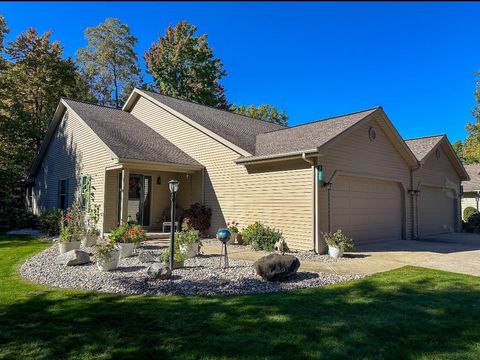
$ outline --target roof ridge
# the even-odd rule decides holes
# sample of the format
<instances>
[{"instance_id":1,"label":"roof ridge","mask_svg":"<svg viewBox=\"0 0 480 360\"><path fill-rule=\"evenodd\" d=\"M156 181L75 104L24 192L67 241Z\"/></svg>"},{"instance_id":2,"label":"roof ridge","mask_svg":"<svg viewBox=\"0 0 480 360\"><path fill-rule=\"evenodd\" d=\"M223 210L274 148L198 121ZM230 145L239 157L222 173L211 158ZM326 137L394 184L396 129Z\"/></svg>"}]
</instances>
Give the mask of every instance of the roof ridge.
<instances>
[{"instance_id":1,"label":"roof ridge","mask_svg":"<svg viewBox=\"0 0 480 360\"><path fill-rule=\"evenodd\" d=\"M445 134L436 134L438 135L433 135L417 137L416 138L404 139L404 141L418 140L423 139L438 137L447 137L447 135Z\"/></svg>"},{"instance_id":2,"label":"roof ridge","mask_svg":"<svg viewBox=\"0 0 480 360\"><path fill-rule=\"evenodd\" d=\"M338 118L356 114L373 110L376 110L382 108L381 106L377 106L371 108L353 112L340 115L333 116L322 119L316 120L301 124L296 125L281 129L273 130L268 131L261 134L264 134L285 130L296 128L320 122L332 120L336 118Z\"/></svg>"},{"instance_id":3,"label":"roof ridge","mask_svg":"<svg viewBox=\"0 0 480 360\"><path fill-rule=\"evenodd\" d=\"M68 100L80 103L94 106L108 109L117 110L121 111L125 113L127 113L124 111L120 108L118 108L110 106L102 105L89 102L81 100L79 100L64 96L62 96L61 99Z\"/></svg>"},{"instance_id":4,"label":"roof ridge","mask_svg":"<svg viewBox=\"0 0 480 360\"><path fill-rule=\"evenodd\" d=\"M143 91L148 93L149 92L159 95L167 97L173 99L189 103L200 106L206 107L211 109L236 115L245 117L249 119L260 121L266 123L273 124L278 126L282 126L285 128L290 128L287 126L283 126L283 125L264 120L251 117L246 115L223 109L221 109L208 105L200 104L190 100L183 99L176 97L167 95L157 92L149 90L139 89L137 90Z\"/></svg>"}]
</instances>

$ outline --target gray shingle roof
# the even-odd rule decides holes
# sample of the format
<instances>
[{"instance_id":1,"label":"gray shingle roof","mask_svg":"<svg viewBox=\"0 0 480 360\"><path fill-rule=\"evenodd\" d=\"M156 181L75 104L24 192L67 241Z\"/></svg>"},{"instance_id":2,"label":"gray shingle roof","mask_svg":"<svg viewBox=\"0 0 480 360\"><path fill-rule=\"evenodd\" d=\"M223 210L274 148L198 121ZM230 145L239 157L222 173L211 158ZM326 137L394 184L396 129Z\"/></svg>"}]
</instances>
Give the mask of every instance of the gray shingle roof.
<instances>
[{"instance_id":1,"label":"gray shingle roof","mask_svg":"<svg viewBox=\"0 0 480 360\"><path fill-rule=\"evenodd\" d=\"M78 114L109 148L114 154L123 159L151 161L156 162L189 165L200 165L199 163L128 112L117 109L90 104L64 98L63 100Z\"/></svg>"},{"instance_id":2,"label":"gray shingle roof","mask_svg":"<svg viewBox=\"0 0 480 360\"><path fill-rule=\"evenodd\" d=\"M419 161L422 161L432 149L434 147L444 138L444 135L434 135L436 136L431 136L411 139L405 140L407 144Z\"/></svg>"},{"instance_id":3,"label":"gray shingle roof","mask_svg":"<svg viewBox=\"0 0 480 360\"><path fill-rule=\"evenodd\" d=\"M480 191L480 164L477 164L473 165L464 165L465 168L471 179L470 181L466 181L462 182L462 184L464 188L464 192Z\"/></svg>"},{"instance_id":4,"label":"gray shingle roof","mask_svg":"<svg viewBox=\"0 0 480 360\"><path fill-rule=\"evenodd\" d=\"M353 113L308 123L258 135L256 139L256 156L262 156L306 150L316 149L373 113L380 108L374 108Z\"/></svg>"},{"instance_id":5,"label":"gray shingle roof","mask_svg":"<svg viewBox=\"0 0 480 360\"><path fill-rule=\"evenodd\" d=\"M162 95L154 92L141 90L153 98L201 125L244 150L252 154L255 154L256 138L257 135L265 132L286 128L283 126L222 110L167 96Z\"/></svg>"}]
</instances>

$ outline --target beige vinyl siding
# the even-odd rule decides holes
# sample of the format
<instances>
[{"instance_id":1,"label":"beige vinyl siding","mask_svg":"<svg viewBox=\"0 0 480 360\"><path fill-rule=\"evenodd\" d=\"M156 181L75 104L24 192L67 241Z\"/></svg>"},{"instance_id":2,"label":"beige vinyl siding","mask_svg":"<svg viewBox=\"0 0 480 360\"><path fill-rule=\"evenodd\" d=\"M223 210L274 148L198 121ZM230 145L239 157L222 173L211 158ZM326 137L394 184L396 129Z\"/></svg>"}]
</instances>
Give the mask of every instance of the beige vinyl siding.
<instances>
[{"instance_id":1,"label":"beige vinyl siding","mask_svg":"<svg viewBox=\"0 0 480 360\"><path fill-rule=\"evenodd\" d=\"M468 192L463 194L461 201L461 210L462 220L463 218L463 214L464 210L468 207L472 207L478 210L480 210L480 205L478 201L476 200L480 195L476 193L475 193Z\"/></svg>"},{"instance_id":2,"label":"beige vinyl siding","mask_svg":"<svg viewBox=\"0 0 480 360\"><path fill-rule=\"evenodd\" d=\"M422 221L431 224L436 220L432 219L441 215L432 209L430 205L424 202L432 201L431 193L434 192L443 198L438 200L444 203L454 204L448 206L444 209L444 213L437 221L444 224L444 216L453 216L454 229L451 231L457 231L460 227L460 217L461 205L458 196L460 189L460 181L459 176L447 156L443 144L437 148L440 149L440 157L437 159L435 150L431 153L419 170L414 173L414 187L421 191L420 195L417 199L419 212L419 228L421 237ZM430 192L427 196L423 196L424 189ZM423 209L423 221L420 216L421 209ZM453 206L455 210L452 215L451 206ZM428 209L431 209L430 215L428 215ZM429 229L424 225L423 229ZM437 188L437 191L431 188ZM432 233L428 230L427 233Z\"/></svg>"},{"instance_id":3,"label":"beige vinyl siding","mask_svg":"<svg viewBox=\"0 0 480 360\"><path fill-rule=\"evenodd\" d=\"M406 238L410 233L411 221L409 201L405 190L409 188L410 172L407 164L393 145L377 119L373 119L354 130L322 155L319 159L319 164L323 166L324 176L324 181L330 181L333 177L331 189L335 189L336 183L343 176L348 176L363 179L364 182L387 181L391 187L395 183L399 192L398 196L400 202L402 222L402 238ZM324 232L328 230L328 205L327 188L319 190L319 231ZM369 211L370 203L364 196L362 201L355 206L363 208L365 213L375 217L379 217L379 211ZM373 142L369 138L369 127L375 128L376 138ZM331 198L330 208L335 210L335 198ZM384 223L391 224L397 220L386 219ZM336 220L331 218L331 224L335 226ZM360 239L365 237L364 233L359 233ZM337 231L333 227L331 231ZM383 221L380 216L379 222ZM372 229L372 233L377 230Z\"/></svg>"},{"instance_id":4,"label":"beige vinyl siding","mask_svg":"<svg viewBox=\"0 0 480 360\"><path fill-rule=\"evenodd\" d=\"M41 165L36 175L35 186L35 200L37 213L58 207L58 182L62 179L69 179L68 204L77 199L81 175L90 175L92 179L92 185L95 189L95 202L101 205L101 214L99 228L102 229L104 208L103 210L104 194L105 166L112 163L111 154L97 138L89 127L73 112L67 110L59 123L46 152Z\"/></svg>"},{"instance_id":5,"label":"beige vinyl siding","mask_svg":"<svg viewBox=\"0 0 480 360\"><path fill-rule=\"evenodd\" d=\"M211 231L214 232L230 220L238 220L243 227L256 221L261 221L282 231L290 247L298 249L312 249L312 174L310 166L300 159L285 167L267 166L261 172L257 167L248 174L247 167L233 163L240 155L235 151L141 96L131 111L131 113L200 163L205 166L204 183L204 203L213 211Z\"/></svg>"}]
</instances>

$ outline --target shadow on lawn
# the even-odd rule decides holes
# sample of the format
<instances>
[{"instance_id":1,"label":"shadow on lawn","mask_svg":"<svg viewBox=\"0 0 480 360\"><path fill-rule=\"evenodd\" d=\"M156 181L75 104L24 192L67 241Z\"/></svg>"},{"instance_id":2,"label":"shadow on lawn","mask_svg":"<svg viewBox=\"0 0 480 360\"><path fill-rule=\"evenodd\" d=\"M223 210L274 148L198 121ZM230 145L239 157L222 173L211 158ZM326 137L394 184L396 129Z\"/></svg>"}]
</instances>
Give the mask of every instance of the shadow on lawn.
<instances>
[{"instance_id":1,"label":"shadow on lawn","mask_svg":"<svg viewBox=\"0 0 480 360\"><path fill-rule=\"evenodd\" d=\"M430 353L441 354L468 352L479 337L480 308L478 302L480 293L478 285L470 286L463 282L454 282L455 275L436 273L425 269L405 268L395 272L397 276L386 274L339 286L306 290L290 293L250 296L213 298L183 297L125 297L92 293L52 290L25 294L26 298L0 308L0 354L14 357L21 350L33 357L66 357L93 356L103 354L107 357L208 358L255 358L385 357L406 358Z\"/></svg>"}]
</instances>

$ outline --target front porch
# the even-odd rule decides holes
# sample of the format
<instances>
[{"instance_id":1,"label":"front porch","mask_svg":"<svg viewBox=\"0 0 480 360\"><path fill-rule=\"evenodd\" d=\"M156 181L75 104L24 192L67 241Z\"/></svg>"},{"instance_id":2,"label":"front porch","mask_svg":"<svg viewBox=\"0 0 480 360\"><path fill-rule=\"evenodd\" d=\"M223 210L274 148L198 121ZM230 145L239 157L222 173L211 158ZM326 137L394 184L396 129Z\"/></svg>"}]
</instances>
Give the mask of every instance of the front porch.
<instances>
[{"instance_id":1,"label":"front porch","mask_svg":"<svg viewBox=\"0 0 480 360\"><path fill-rule=\"evenodd\" d=\"M170 221L170 207L171 195L169 189L168 182L173 179L179 180L180 184L177 194L177 220L182 215L183 211L195 203L203 203L203 168L198 166L192 166L172 164L161 164L142 162L124 162L106 169L105 176L105 189L103 230L106 234L120 223L126 222L129 218L141 225L146 231L150 233L150 237L159 239L167 237L169 228L164 229L164 222Z\"/></svg>"}]
</instances>

